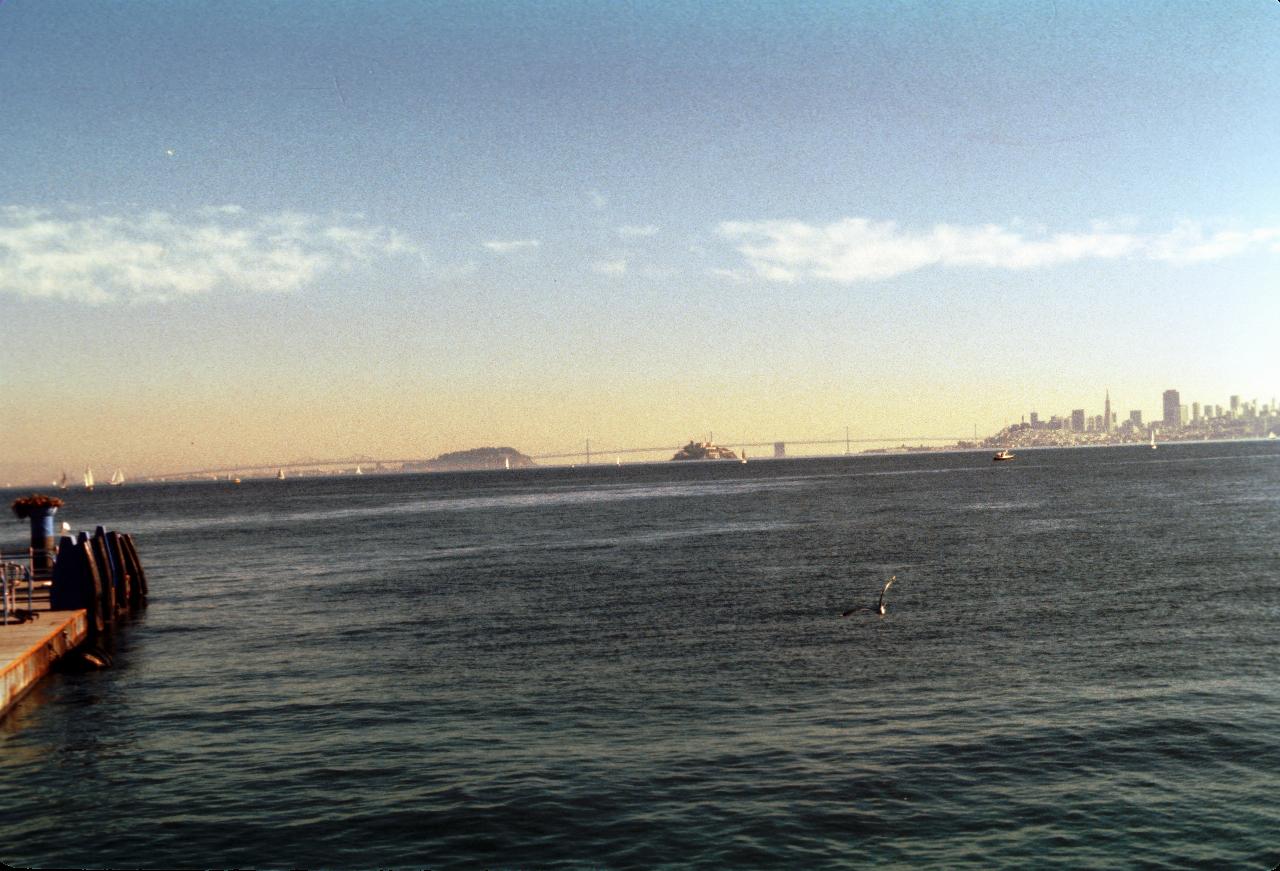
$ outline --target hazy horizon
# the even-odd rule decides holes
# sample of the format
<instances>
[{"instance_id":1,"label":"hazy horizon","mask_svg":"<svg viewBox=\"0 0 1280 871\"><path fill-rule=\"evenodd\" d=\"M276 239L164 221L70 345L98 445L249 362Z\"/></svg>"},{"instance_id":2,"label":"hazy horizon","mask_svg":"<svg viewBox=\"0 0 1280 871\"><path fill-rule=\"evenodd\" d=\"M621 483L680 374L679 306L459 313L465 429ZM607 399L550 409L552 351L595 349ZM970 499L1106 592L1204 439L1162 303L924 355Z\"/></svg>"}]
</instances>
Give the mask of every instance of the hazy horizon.
<instances>
[{"instance_id":1,"label":"hazy horizon","mask_svg":"<svg viewBox=\"0 0 1280 871\"><path fill-rule=\"evenodd\" d=\"M808 438L989 435L1026 414L1101 413L1104 390L1121 420L1134 408L1158 418L1162 391L1222 406L1232 394L1270 404L1277 392L1280 232L1272 109L1280 96L1280 5L1239 1L1213 6L1035 2L667 6L501 3L66 4L0 3L4 189L0 194L1 480L40 480L63 469L164 471L345 456L424 457L485 445L509 445L529 454L680 443L712 431L726 442Z\"/></svg>"}]
</instances>

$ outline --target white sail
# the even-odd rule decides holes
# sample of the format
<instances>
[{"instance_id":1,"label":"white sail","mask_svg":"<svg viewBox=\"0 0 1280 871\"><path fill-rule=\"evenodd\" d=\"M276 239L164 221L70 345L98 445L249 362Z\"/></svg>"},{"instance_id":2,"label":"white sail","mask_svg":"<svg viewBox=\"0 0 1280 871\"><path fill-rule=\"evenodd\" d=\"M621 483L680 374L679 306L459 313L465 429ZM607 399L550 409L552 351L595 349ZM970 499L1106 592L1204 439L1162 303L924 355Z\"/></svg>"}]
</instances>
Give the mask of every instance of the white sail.
<instances>
[{"instance_id":1,"label":"white sail","mask_svg":"<svg viewBox=\"0 0 1280 871\"><path fill-rule=\"evenodd\" d=\"M359 475L364 475L360 464L357 464L355 469L354 474Z\"/></svg>"},{"instance_id":2,"label":"white sail","mask_svg":"<svg viewBox=\"0 0 1280 871\"><path fill-rule=\"evenodd\" d=\"M110 484L114 486L119 486L123 484L125 480L121 469L117 468L114 472L110 480Z\"/></svg>"},{"instance_id":3,"label":"white sail","mask_svg":"<svg viewBox=\"0 0 1280 871\"><path fill-rule=\"evenodd\" d=\"M91 468L86 467L83 478L85 488L91 491L94 487L94 476Z\"/></svg>"},{"instance_id":4,"label":"white sail","mask_svg":"<svg viewBox=\"0 0 1280 871\"><path fill-rule=\"evenodd\" d=\"M276 476L277 480L285 480L285 474L283 468L279 468Z\"/></svg>"}]
</instances>

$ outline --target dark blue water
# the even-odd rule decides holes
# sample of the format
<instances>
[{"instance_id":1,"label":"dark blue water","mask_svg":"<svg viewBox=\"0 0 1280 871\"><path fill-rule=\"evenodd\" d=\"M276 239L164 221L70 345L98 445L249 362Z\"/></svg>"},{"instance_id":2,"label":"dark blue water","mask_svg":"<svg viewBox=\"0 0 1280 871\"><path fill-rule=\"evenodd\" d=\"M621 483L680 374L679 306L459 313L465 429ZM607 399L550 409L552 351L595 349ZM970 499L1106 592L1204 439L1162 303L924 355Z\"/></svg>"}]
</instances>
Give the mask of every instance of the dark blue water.
<instances>
[{"instance_id":1,"label":"dark blue water","mask_svg":"<svg viewBox=\"0 0 1280 871\"><path fill-rule=\"evenodd\" d=\"M152 607L122 636L115 670L50 678L5 721L0 739L0 859L35 867L604 867L1271 868L1280 858L1280 448L1269 442L1023 452L1014 463L993 465L983 453L715 464L145 486L72 495L61 519L133 532L150 573ZM888 615L837 616L847 606L870 603L892 573Z\"/></svg>"}]
</instances>

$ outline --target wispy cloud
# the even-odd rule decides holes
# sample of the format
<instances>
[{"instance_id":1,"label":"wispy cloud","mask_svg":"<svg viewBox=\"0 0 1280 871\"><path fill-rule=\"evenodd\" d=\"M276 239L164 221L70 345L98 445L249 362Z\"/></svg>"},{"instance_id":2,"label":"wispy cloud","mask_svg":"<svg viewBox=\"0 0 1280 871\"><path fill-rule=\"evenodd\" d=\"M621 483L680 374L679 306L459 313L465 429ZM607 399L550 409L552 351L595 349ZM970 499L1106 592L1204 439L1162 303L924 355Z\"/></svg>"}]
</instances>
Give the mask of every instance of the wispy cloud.
<instances>
[{"instance_id":1,"label":"wispy cloud","mask_svg":"<svg viewBox=\"0 0 1280 871\"><path fill-rule=\"evenodd\" d=\"M96 303L123 302L159 302L217 292L284 293L298 290L323 275L375 259L400 255L421 256L421 250L393 230L369 224L355 215L322 217L290 212L255 216L231 205L203 208L187 214L119 209L108 212L72 207L38 208L0 205L0 292L35 298L57 298Z\"/></svg>"},{"instance_id":2,"label":"wispy cloud","mask_svg":"<svg viewBox=\"0 0 1280 871\"><path fill-rule=\"evenodd\" d=\"M938 225L927 231L904 230L892 221L878 222L863 218L849 218L831 224L815 225L796 221L726 222L719 225L718 234L734 243L756 276L785 283L808 277L844 283L880 280L936 265L956 267L973 266L998 269L1025 270L1078 261L1135 258L1187 263L1233 256L1261 246L1280 251L1280 227L1208 232L1198 223L1184 222L1168 232L1157 234L1119 231L1098 225L1086 232L1033 233L993 224L974 226Z\"/></svg>"},{"instance_id":3,"label":"wispy cloud","mask_svg":"<svg viewBox=\"0 0 1280 871\"><path fill-rule=\"evenodd\" d=\"M1148 248L1148 255L1153 259L1182 264L1216 260L1240 255L1251 249L1264 247L1273 252L1280 252L1280 227L1255 228L1250 230L1232 229L1222 229L1209 233L1199 223L1186 221L1179 224L1171 231L1153 239Z\"/></svg>"},{"instance_id":4,"label":"wispy cloud","mask_svg":"<svg viewBox=\"0 0 1280 871\"><path fill-rule=\"evenodd\" d=\"M622 275L627 272L628 264L627 260L624 258L614 260L604 261L600 261L593 264L593 270L601 274L612 275Z\"/></svg>"},{"instance_id":5,"label":"wispy cloud","mask_svg":"<svg viewBox=\"0 0 1280 871\"><path fill-rule=\"evenodd\" d=\"M623 238L638 238L651 237L657 235L660 231L659 227L652 225L624 225L617 228L617 234Z\"/></svg>"},{"instance_id":6,"label":"wispy cloud","mask_svg":"<svg viewBox=\"0 0 1280 871\"><path fill-rule=\"evenodd\" d=\"M540 241L535 239L523 239L521 240L493 240L484 242L483 247L496 254L503 255L511 254L536 248L540 246Z\"/></svg>"},{"instance_id":7,"label":"wispy cloud","mask_svg":"<svg viewBox=\"0 0 1280 871\"><path fill-rule=\"evenodd\" d=\"M707 271L712 276L736 283L741 283L749 280L750 274L747 270L739 269L713 268Z\"/></svg>"}]
</instances>

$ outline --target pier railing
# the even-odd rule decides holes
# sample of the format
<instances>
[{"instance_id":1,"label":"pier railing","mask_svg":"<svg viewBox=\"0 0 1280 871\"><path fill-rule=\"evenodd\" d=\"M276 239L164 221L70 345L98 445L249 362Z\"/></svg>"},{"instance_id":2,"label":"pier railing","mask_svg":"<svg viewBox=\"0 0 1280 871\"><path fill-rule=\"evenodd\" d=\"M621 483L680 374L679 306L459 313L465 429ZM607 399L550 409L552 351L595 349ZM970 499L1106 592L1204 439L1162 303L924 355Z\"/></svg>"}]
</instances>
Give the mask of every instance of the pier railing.
<instances>
[{"instance_id":1,"label":"pier railing","mask_svg":"<svg viewBox=\"0 0 1280 871\"><path fill-rule=\"evenodd\" d=\"M29 565L6 561L0 563L0 599L2 599L3 625L9 624L10 614L18 610L23 585L25 587L26 611L33 611L35 586L34 575Z\"/></svg>"},{"instance_id":2,"label":"pier railing","mask_svg":"<svg viewBox=\"0 0 1280 871\"><path fill-rule=\"evenodd\" d=\"M24 607L30 613L37 605L47 606L52 574L50 569L42 568L52 564L52 553L41 548L32 547L24 550L0 552L0 609L3 613L3 620L6 625L14 611Z\"/></svg>"}]
</instances>

